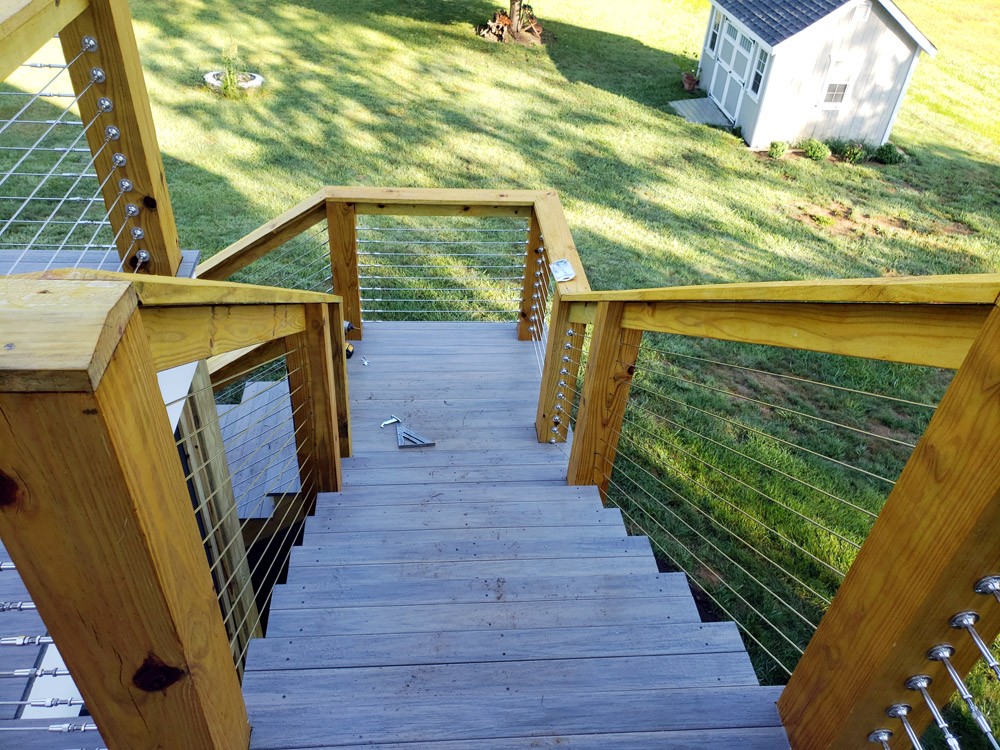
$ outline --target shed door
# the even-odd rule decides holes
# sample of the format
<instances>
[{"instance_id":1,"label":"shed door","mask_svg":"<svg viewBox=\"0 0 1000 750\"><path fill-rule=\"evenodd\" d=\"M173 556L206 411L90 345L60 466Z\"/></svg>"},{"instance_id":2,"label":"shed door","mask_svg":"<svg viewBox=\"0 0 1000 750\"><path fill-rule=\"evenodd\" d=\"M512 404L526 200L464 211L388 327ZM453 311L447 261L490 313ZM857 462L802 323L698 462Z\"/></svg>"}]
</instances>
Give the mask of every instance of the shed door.
<instances>
[{"instance_id":1,"label":"shed door","mask_svg":"<svg viewBox=\"0 0 1000 750\"><path fill-rule=\"evenodd\" d=\"M709 91L711 97L729 118L734 121L738 118L743 89L750 71L752 53L754 46L753 41L741 32L726 19L722 42L719 48L718 63Z\"/></svg>"}]
</instances>

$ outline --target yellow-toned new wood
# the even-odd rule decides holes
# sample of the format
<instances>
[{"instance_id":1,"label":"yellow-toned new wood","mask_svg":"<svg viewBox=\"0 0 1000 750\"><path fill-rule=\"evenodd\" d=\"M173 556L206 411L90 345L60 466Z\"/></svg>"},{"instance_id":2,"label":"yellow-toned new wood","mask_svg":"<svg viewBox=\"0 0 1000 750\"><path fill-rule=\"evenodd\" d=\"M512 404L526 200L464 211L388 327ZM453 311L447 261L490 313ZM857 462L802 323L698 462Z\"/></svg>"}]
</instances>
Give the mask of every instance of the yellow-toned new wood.
<instances>
[{"instance_id":1,"label":"yellow-toned new wood","mask_svg":"<svg viewBox=\"0 0 1000 750\"><path fill-rule=\"evenodd\" d=\"M1000 527L1000 343L1000 310L993 311L946 393L782 695L778 706L794 748L856 748L864 746L868 731L885 723L884 708L895 702L912 703L918 730L930 719L924 707L902 684L912 674L927 673L934 679L930 692L940 706L954 690L941 665L925 659L926 649L941 642L952 643L958 650L953 662L964 675L979 658L972 643L947 625L951 615L971 608L983 616L977 626L988 644L1000 633L1000 609L994 601L973 592L974 581L1000 570L1000 551L995 530ZM901 738L893 748L910 747Z\"/></svg>"},{"instance_id":2,"label":"yellow-toned new wood","mask_svg":"<svg viewBox=\"0 0 1000 750\"><path fill-rule=\"evenodd\" d=\"M539 224L549 264L566 259L571 265L575 273L575 279L557 284L562 295L590 292L590 286L567 223L558 195L553 191L541 196L534 205L534 214Z\"/></svg>"},{"instance_id":3,"label":"yellow-toned new wood","mask_svg":"<svg viewBox=\"0 0 1000 750\"><path fill-rule=\"evenodd\" d=\"M517 332L518 339L523 341L532 340L533 336L532 327L540 329L545 312L533 297L535 290L533 285L536 279L535 273L538 265L534 262L544 251L542 247L540 226L537 220L537 216L532 212L529 227L529 234L526 249L526 255Z\"/></svg>"},{"instance_id":4,"label":"yellow-toned new wood","mask_svg":"<svg viewBox=\"0 0 1000 750\"><path fill-rule=\"evenodd\" d=\"M326 206L333 289L343 300L343 317L352 324L353 329L346 334L349 340L361 340L363 335L360 286L358 263L356 229L356 215L353 205L341 202L328 201Z\"/></svg>"},{"instance_id":5,"label":"yellow-toned new wood","mask_svg":"<svg viewBox=\"0 0 1000 750\"><path fill-rule=\"evenodd\" d=\"M917 305L726 302L663 302L659 303L625 303L623 327L641 330L761 344L953 369L960 365L991 309L985 306L967 305Z\"/></svg>"},{"instance_id":6,"label":"yellow-toned new wood","mask_svg":"<svg viewBox=\"0 0 1000 750\"><path fill-rule=\"evenodd\" d=\"M34 274L28 274L11 278L36 279L95 280L122 281L133 285L143 306L150 307L213 305L266 305L289 304L328 303L339 301L339 297L323 293L237 283L185 278L156 277L82 269L60 269Z\"/></svg>"},{"instance_id":7,"label":"yellow-toned new wood","mask_svg":"<svg viewBox=\"0 0 1000 750\"><path fill-rule=\"evenodd\" d=\"M157 369L161 370L283 337L306 330L306 308L324 306L284 305L249 305L245 306L214 306L142 308L141 313L149 339L151 354Z\"/></svg>"},{"instance_id":8,"label":"yellow-toned new wood","mask_svg":"<svg viewBox=\"0 0 1000 750\"><path fill-rule=\"evenodd\" d=\"M336 406L336 416L338 427L340 456L346 458L352 456L352 432L350 414L349 381L348 382L346 347L347 343L344 327L343 304L330 304L329 310L332 344L332 368Z\"/></svg>"},{"instance_id":9,"label":"yellow-toned new wood","mask_svg":"<svg viewBox=\"0 0 1000 750\"><path fill-rule=\"evenodd\" d=\"M401 214L411 209L424 208L431 210L442 209L444 215L451 215L456 211L475 215L478 209L529 209L542 194L540 191L529 191L521 190L503 191L468 189L426 188L379 188L339 186L325 187L327 198L332 201L357 204L359 213L396 213L384 210L394 207L402 209ZM528 215L526 210L522 215Z\"/></svg>"},{"instance_id":10,"label":"yellow-toned new wood","mask_svg":"<svg viewBox=\"0 0 1000 750\"><path fill-rule=\"evenodd\" d=\"M103 193L113 227L140 227L146 235L133 246L129 231L122 232L117 241L119 253L129 269L136 251L143 249L150 253L151 261L141 270L156 275L174 276L180 264L181 256L176 226L127 0L91 0L89 7L60 32L60 41L68 60L80 50L82 37L90 35L99 41L99 50L86 56L87 64L72 66L69 72L75 91L80 94L78 105L84 122L97 121L87 132L87 140L95 157L94 166L99 176L112 174L130 181L134 189L119 200L118 178L103 181ZM106 127L113 125L119 129L121 139L104 148ZM91 85L90 72L95 65L106 72L106 82ZM97 103L102 96L109 98L115 107L112 112L99 115ZM119 170L112 162L113 154L121 152L128 158L127 166ZM125 212L128 203L138 206L142 212L134 219L127 218ZM132 258L124 258L131 248Z\"/></svg>"},{"instance_id":11,"label":"yellow-toned new wood","mask_svg":"<svg viewBox=\"0 0 1000 750\"><path fill-rule=\"evenodd\" d=\"M78 283L74 282L31 280L0 277L0 391L76 391L94 387L100 381L118 343L122 331L138 305L136 294L128 283L99 281Z\"/></svg>"},{"instance_id":12,"label":"yellow-toned new wood","mask_svg":"<svg viewBox=\"0 0 1000 750\"><path fill-rule=\"evenodd\" d=\"M225 615L226 632L238 671L242 674L242 659L250 639L263 636L248 560L236 507L230 472L226 462L224 441L207 364L203 361L198 363L178 422L179 448L186 457L189 474L189 485L193 494L199 526L206 532L205 546L215 567L220 605Z\"/></svg>"},{"instance_id":13,"label":"yellow-toned new wood","mask_svg":"<svg viewBox=\"0 0 1000 750\"><path fill-rule=\"evenodd\" d=\"M4 79L30 57L57 33L87 8L89 0L0 0L0 80Z\"/></svg>"},{"instance_id":14,"label":"yellow-toned new wood","mask_svg":"<svg viewBox=\"0 0 1000 750\"><path fill-rule=\"evenodd\" d=\"M599 303L595 302L575 302L568 303L570 308L569 313L569 318L570 322L577 323L592 324L596 315L597 307Z\"/></svg>"},{"instance_id":15,"label":"yellow-toned new wood","mask_svg":"<svg viewBox=\"0 0 1000 750\"><path fill-rule=\"evenodd\" d=\"M207 360L207 364L213 383L213 388L217 391L231 384L232 380L276 359L284 354L285 349L283 340L277 339L271 341L240 348L226 353L214 356Z\"/></svg>"},{"instance_id":16,"label":"yellow-toned new wood","mask_svg":"<svg viewBox=\"0 0 1000 750\"><path fill-rule=\"evenodd\" d=\"M0 536L87 704L108 747L135 750L182 748L193 750L247 750L249 724L190 499L139 316L135 314L119 333L121 339L96 389L73 393L0 393ZM72 326L48 334L63 343L72 338Z\"/></svg>"},{"instance_id":17,"label":"yellow-toned new wood","mask_svg":"<svg viewBox=\"0 0 1000 750\"><path fill-rule=\"evenodd\" d=\"M571 326L568 321L568 306L561 302L558 288L553 295L547 342L535 422L536 435L539 442L566 442L569 422L568 416L573 405L573 393L569 388L559 385L560 381L575 385L580 364L580 351L583 345L585 328L581 326ZM557 424L552 421L557 414L561 421ZM573 330L573 335L567 336L568 330Z\"/></svg>"},{"instance_id":18,"label":"yellow-toned new wood","mask_svg":"<svg viewBox=\"0 0 1000 750\"><path fill-rule=\"evenodd\" d=\"M604 497L613 467L621 428L642 336L642 331L622 328L623 302L601 302L596 312L567 474L567 482L571 485L597 485Z\"/></svg>"},{"instance_id":19,"label":"yellow-toned new wood","mask_svg":"<svg viewBox=\"0 0 1000 750\"><path fill-rule=\"evenodd\" d=\"M331 328L331 317L327 306L309 306L306 310L306 325L302 332L285 338L286 356L298 461L302 490L312 508L317 493L341 491L341 452L339 442L340 432L338 422L333 347L334 334Z\"/></svg>"},{"instance_id":20,"label":"yellow-toned new wood","mask_svg":"<svg viewBox=\"0 0 1000 750\"><path fill-rule=\"evenodd\" d=\"M199 265L196 272L197 277L202 279L225 280L241 269L310 228L325 218L326 190L321 190L311 196L274 219L261 226Z\"/></svg>"},{"instance_id":21,"label":"yellow-toned new wood","mask_svg":"<svg viewBox=\"0 0 1000 750\"><path fill-rule=\"evenodd\" d=\"M1000 295L1000 274L964 274L931 276L740 283L613 291L598 291L566 293L567 300L577 302L615 301L636 302L706 301L819 302L922 304L993 304Z\"/></svg>"}]
</instances>

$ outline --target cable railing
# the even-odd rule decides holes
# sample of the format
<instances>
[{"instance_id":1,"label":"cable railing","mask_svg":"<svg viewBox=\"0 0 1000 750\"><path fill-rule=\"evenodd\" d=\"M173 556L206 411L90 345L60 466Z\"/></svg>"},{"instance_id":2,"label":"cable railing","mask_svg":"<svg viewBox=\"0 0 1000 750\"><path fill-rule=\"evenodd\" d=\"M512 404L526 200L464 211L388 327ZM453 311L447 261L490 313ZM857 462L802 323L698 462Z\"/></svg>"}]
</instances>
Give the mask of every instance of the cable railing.
<instances>
[{"instance_id":1,"label":"cable railing","mask_svg":"<svg viewBox=\"0 0 1000 750\"><path fill-rule=\"evenodd\" d=\"M33 599L1 603L0 621L38 610L50 632L0 633L0 650L56 645L68 665L16 670L0 679L74 678L81 697L25 696L17 709L56 708L79 711L84 701L105 741L137 748L150 739L177 747L246 747L248 728L238 682L251 640L265 633L270 597L319 493L340 489L341 427L348 423L340 301L331 295L72 269L0 281L4 298L15 296L21 303L0 315L9 343L0 377L0 530L11 556L0 575L20 575ZM164 404L155 374L195 362L188 394ZM64 731L35 723L12 725L18 731ZM48 459L36 460L39 445ZM12 419L15 412L36 417Z\"/></svg>"},{"instance_id":2,"label":"cable railing","mask_svg":"<svg viewBox=\"0 0 1000 750\"><path fill-rule=\"evenodd\" d=\"M596 484L607 502L620 508L630 531L648 536L664 568L685 571L706 616L732 619L740 628L762 682L788 683L779 705L793 747L860 746L868 742L896 748L902 736L916 746L995 747L995 712L981 691L983 671L1000 672L990 646L1000 629L993 598L1000 587L994 537L997 490L989 476L999 419L990 392L995 363L997 276L692 287L563 295L553 312L565 321L553 333L543 381L556 377L557 393L541 391L539 411L557 418L567 412L574 437L568 475L571 484Z\"/></svg>"}]
</instances>

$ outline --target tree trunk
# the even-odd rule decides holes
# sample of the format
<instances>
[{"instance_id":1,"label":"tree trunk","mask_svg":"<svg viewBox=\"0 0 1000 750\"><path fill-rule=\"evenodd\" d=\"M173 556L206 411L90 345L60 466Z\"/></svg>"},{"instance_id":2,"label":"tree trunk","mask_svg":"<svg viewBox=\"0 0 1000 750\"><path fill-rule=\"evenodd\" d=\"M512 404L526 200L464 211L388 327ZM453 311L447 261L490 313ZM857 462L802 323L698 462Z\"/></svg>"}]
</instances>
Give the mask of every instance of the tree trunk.
<instances>
[{"instance_id":1,"label":"tree trunk","mask_svg":"<svg viewBox=\"0 0 1000 750\"><path fill-rule=\"evenodd\" d=\"M511 0L509 16L511 21L511 33L516 36L521 30L521 12L522 0Z\"/></svg>"}]
</instances>

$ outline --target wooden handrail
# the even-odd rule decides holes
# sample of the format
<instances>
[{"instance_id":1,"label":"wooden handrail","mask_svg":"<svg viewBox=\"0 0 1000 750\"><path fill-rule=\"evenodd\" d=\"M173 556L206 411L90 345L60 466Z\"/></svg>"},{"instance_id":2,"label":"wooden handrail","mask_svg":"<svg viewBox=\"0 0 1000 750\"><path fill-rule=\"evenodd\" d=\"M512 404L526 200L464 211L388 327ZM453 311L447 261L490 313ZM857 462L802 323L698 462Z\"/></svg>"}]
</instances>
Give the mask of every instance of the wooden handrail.
<instances>
[{"instance_id":1,"label":"wooden handrail","mask_svg":"<svg viewBox=\"0 0 1000 750\"><path fill-rule=\"evenodd\" d=\"M2 279L0 297L18 303L0 306L5 345L0 352L0 534L108 746L129 748L180 747L196 750L245 750L249 741L249 724L188 490L156 379L135 289L126 281L66 281Z\"/></svg>"}]
</instances>

